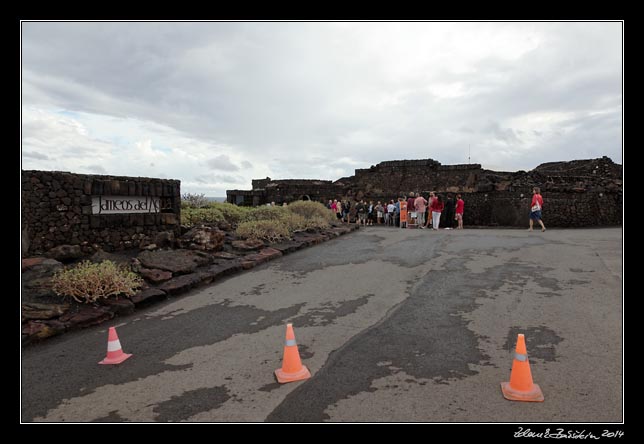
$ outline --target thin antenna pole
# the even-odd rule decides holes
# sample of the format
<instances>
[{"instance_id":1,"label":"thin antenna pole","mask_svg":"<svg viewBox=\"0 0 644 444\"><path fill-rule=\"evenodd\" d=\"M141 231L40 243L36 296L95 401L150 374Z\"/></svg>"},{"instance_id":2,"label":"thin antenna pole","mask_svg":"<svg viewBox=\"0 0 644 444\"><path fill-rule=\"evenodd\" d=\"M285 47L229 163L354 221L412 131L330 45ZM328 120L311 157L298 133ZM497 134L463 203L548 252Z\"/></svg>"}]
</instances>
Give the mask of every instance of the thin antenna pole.
<instances>
[{"instance_id":1,"label":"thin antenna pole","mask_svg":"<svg viewBox=\"0 0 644 444\"><path fill-rule=\"evenodd\" d=\"M471 144L468 144L468 164L472 163L471 162Z\"/></svg>"}]
</instances>

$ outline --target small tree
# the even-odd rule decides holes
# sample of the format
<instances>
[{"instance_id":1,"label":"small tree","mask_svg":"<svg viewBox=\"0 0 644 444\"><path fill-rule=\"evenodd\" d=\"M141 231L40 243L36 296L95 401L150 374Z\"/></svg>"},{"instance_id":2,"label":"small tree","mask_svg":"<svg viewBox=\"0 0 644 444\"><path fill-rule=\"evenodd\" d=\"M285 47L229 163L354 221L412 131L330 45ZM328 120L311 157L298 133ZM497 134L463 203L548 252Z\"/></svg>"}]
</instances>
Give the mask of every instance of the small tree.
<instances>
[{"instance_id":1,"label":"small tree","mask_svg":"<svg viewBox=\"0 0 644 444\"><path fill-rule=\"evenodd\" d=\"M208 206L209 202L207 198L206 198L204 194L198 194L184 193L181 198L183 204L190 208L202 208Z\"/></svg>"},{"instance_id":2,"label":"small tree","mask_svg":"<svg viewBox=\"0 0 644 444\"><path fill-rule=\"evenodd\" d=\"M98 263L93 263L89 261L84 261L71 268L64 269L56 273L52 279L52 288L56 294L71 297L80 302L90 303L102 298L106 298L113 295L123 295L129 297L135 295L135 290L141 286L143 282L139 276L109 260Z\"/></svg>"}]
</instances>

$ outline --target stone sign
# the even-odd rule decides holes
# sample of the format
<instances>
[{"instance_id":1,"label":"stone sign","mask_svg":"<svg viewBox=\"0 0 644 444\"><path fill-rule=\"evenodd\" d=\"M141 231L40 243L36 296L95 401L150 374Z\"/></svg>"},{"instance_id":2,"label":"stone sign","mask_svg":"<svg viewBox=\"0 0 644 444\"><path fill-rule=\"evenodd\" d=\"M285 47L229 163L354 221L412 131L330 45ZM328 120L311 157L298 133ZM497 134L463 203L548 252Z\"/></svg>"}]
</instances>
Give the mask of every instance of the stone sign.
<instances>
[{"instance_id":1,"label":"stone sign","mask_svg":"<svg viewBox=\"0 0 644 444\"><path fill-rule=\"evenodd\" d=\"M180 237L180 217L181 213L180 180L139 177L75 174L57 171L22 170L21 217L22 254L26 257L33 255L39 256L59 245L80 245L83 254L93 254L97 247L109 252L145 246L161 233Z\"/></svg>"},{"instance_id":2,"label":"stone sign","mask_svg":"<svg viewBox=\"0 0 644 444\"><path fill-rule=\"evenodd\" d=\"M104 195L100 196L92 196L92 214L113 214L136 213L158 213L169 205L171 209L171 203L160 197L148 196L109 196Z\"/></svg>"}]
</instances>

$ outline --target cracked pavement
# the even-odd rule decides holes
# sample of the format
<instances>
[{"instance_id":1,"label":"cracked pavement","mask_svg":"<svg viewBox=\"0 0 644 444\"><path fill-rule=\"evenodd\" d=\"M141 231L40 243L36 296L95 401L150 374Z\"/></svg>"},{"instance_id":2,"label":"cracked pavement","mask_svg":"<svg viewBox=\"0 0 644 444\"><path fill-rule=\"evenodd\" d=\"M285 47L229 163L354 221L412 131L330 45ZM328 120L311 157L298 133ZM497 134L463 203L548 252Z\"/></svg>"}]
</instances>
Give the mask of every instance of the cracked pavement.
<instances>
[{"instance_id":1,"label":"cracked pavement","mask_svg":"<svg viewBox=\"0 0 644 444\"><path fill-rule=\"evenodd\" d=\"M513 229L494 229L437 231L370 227L292 254L115 321L123 350L134 356L118 366L98 366L105 354L108 324L74 332L22 349L22 420L69 422L327 422L618 422L623 420L623 358L622 229L618 228L529 232ZM543 388L544 403L516 403L503 399L499 383L509 380L516 333L525 333L534 382ZM279 385L272 372L281 366L285 325L292 321L302 361L313 373L309 380Z\"/></svg>"}]
</instances>

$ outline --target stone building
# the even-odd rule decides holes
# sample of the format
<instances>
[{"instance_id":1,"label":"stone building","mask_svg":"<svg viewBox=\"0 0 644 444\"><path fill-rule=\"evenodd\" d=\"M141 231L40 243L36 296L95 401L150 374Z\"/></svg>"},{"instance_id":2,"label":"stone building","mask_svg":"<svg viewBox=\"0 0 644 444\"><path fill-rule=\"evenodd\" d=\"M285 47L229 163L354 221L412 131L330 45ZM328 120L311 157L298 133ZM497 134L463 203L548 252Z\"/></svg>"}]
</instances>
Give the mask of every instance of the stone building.
<instances>
[{"instance_id":1,"label":"stone building","mask_svg":"<svg viewBox=\"0 0 644 444\"><path fill-rule=\"evenodd\" d=\"M227 202L239 205L252 206L256 206L274 202L277 204L299 200L309 200L320 201L329 195L335 195L339 189L337 185L328 180L315 180L297 179L273 180L268 177L265 179L260 179L252 180L252 190L227 190Z\"/></svg>"}]
</instances>

